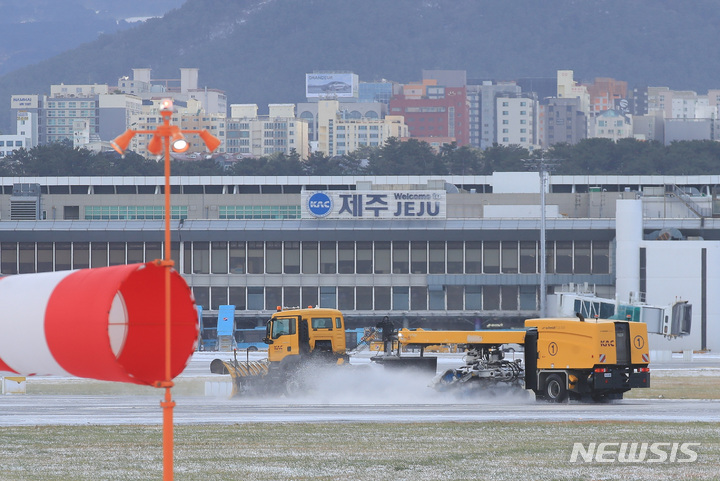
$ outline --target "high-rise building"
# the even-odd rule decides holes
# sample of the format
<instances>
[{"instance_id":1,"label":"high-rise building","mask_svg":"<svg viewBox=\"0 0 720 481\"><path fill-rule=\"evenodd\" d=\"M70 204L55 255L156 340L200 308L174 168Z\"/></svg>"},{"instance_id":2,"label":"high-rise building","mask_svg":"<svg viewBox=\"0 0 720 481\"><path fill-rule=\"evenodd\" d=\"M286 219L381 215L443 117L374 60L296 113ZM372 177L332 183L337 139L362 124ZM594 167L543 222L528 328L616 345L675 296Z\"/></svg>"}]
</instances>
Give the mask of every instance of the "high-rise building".
<instances>
[{"instance_id":1,"label":"high-rise building","mask_svg":"<svg viewBox=\"0 0 720 481\"><path fill-rule=\"evenodd\" d=\"M516 145L531 150L539 147L536 131L538 103L532 94L521 94L516 96L507 96L499 95L495 97L496 107L496 118L497 144L505 146Z\"/></svg>"},{"instance_id":2,"label":"high-rise building","mask_svg":"<svg viewBox=\"0 0 720 481\"><path fill-rule=\"evenodd\" d=\"M468 87L470 134L471 145L478 148L487 149L498 141L496 118L496 97L505 95L514 96L521 94L521 88L514 82L494 82L489 80L481 81L471 81Z\"/></svg>"},{"instance_id":3,"label":"high-rise building","mask_svg":"<svg viewBox=\"0 0 720 481\"><path fill-rule=\"evenodd\" d=\"M629 105L631 115L635 116L639 116L648 114L648 86L635 86L630 94Z\"/></svg>"},{"instance_id":4,"label":"high-rise building","mask_svg":"<svg viewBox=\"0 0 720 481\"><path fill-rule=\"evenodd\" d=\"M648 103L648 113L652 113L657 111L661 112L663 118L672 118L672 91L667 87L648 87L647 91Z\"/></svg>"},{"instance_id":5,"label":"high-rise building","mask_svg":"<svg viewBox=\"0 0 720 481\"><path fill-rule=\"evenodd\" d=\"M410 137L426 140L435 137L453 138L459 146L470 145L469 127L470 127L466 87L447 87L439 84L433 79L424 79L422 83L408 84L401 86L390 102L390 114L394 116L403 116L409 132Z\"/></svg>"},{"instance_id":6,"label":"high-rise building","mask_svg":"<svg viewBox=\"0 0 720 481\"><path fill-rule=\"evenodd\" d=\"M539 117L539 137L544 148L546 148L556 143L563 143L574 144L588 137L587 126L587 118L581 107L581 100L578 98L550 98L545 105L541 105L541 111Z\"/></svg>"},{"instance_id":7,"label":"high-rise building","mask_svg":"<svg viewBox=\"0 0 720 481\"><path fill-rule=\"evenodd\" d=\"M481 93L480 85L469 82L466 88L467 92L469 131L469 137L470 145L477 148L480 148L481 142Z\"/></svg>"}]
</instances>

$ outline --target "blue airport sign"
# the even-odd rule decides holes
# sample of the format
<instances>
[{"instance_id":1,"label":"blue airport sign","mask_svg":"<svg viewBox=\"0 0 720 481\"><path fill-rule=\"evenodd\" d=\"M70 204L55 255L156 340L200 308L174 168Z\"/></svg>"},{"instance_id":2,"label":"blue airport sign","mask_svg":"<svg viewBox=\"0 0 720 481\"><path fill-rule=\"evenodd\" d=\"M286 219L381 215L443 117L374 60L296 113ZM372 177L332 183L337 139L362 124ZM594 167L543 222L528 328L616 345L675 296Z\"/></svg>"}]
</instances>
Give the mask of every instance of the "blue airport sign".
<instances>
[{"instance_id":1,"label":"blue airport sign","mask_svg":"<svg viewBox=\"0 0 720 481\"><path fill-rule=\"evenodd\" d=\"M316 192L310 196L307 203L308 210L311 215L319 218L328 216L332 212L333 202L330 196L323 192Z\"/></svg>"},{"instance_id":2,"label":"blue airport sign","mask_svg":"<svg viewBox=\"0 0 720 481\"><path fill-rule=\"evenodd\" d=\"M446 191L414 190L401 191L360 191L302 192L302 218L345 219L395 219L418 220L446 219Z\"/></svg>"}]
</instances>

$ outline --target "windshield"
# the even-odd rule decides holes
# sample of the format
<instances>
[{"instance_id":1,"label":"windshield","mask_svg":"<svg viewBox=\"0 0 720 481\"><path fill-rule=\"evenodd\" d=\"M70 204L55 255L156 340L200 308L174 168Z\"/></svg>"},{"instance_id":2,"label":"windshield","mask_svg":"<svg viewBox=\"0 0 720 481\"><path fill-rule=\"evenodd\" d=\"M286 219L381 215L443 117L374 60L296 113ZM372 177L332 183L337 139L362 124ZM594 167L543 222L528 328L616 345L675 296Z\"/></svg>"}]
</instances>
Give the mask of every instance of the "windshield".
<instances>
[{"instance_id":1,"label":"windshield","mask_svg":"<svg viewBox=\"0 0 720 481\"><path fill-rule=\"evenodd\" d=\"M296 334L296 319L288 317L288 318L277 317L271 320L271 339L276 339L281 336L285 335Z\"/></svg>"}]
</instances>

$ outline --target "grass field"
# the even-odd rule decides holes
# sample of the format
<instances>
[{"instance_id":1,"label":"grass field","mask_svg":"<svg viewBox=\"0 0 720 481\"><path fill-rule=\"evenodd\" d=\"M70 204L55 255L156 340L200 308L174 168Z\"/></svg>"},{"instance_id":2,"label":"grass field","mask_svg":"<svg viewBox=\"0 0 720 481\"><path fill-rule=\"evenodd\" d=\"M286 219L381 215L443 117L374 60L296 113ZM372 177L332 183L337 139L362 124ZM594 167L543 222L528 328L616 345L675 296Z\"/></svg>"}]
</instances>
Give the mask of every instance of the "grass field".
<instances>
[{"instance_id":1,"label":"grass field","mask_svg":"<svg viewBox=\"0 0 720 481\"><path fill-rule=\"evenodd\" d=\"M717 424L703 423L562 422L558 423L490 422L485 423L389 424L306 424L296 423L225 425L182 425L175 428L175 479L188 481L269 480L509 480L717 480L720 455ZM0 430L0 481L162 480L161 427L125 426L11 427ZM700 443L695 463L600 463L569 460L574 442L680 442Z\"/></svg>"},{"instance_id":2,"label":"grass field","mask_svg":"<svg viewBox=\"0 0 720 481\"><path fill-rule=\"evenodd\" d=\"M625 394L625 397L632 399L656 399L660 398L671 399L720 399L720 376L667 376L655 375L651 377L651 388L634 389Z\"/></svg>"},{"instance_id":3,"label":"grass field","mask_svg":"<svg viewBox=\"0 0 720 481\"><path fill-rule=\"evenodd\" d=\"M178 481L281 480L493 480L497 481L540 480L720 480L720 423L620 422L523 422L419 423L278 423L219 425L175 425L174 479ZM56 426L4 427L0 429L0 481L162 480L162 426L118 425L114 426ZM569 461L576 441L587 447L589 443L699 443L696 462L616 463ZM636 389L625 396L630 398L703 399L720 399L720 375L698 376L657 375L652 377L652 388ZM84 380L33 380L28 381L27 394L158 395L155 388ZM218 377L176 379L175 395L202 395L205 380Z\"/></svg>"}]
</instances>

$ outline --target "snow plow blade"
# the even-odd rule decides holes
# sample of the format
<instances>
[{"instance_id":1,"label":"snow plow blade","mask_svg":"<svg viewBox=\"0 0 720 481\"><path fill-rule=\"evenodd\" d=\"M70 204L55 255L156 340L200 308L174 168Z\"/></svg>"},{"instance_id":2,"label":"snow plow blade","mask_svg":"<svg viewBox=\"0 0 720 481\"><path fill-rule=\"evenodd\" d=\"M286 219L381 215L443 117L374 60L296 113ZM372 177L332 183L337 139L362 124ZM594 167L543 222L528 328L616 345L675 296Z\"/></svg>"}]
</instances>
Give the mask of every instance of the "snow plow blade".
<instances>
[{"instance_id":1,"label":"snow plow blade","mask_svg":"<svg viewBox=\"0 0 720 481\"><path fill-rule=\"evenodd\" d=\"M217 374L230 374L233 381L233 386L231 398L246 393L250 391L250 386L262 381L268 373L270 368L270 364L267 360L243 362L231 361L224 361L216 359L211 362L211 372Z\"/></svg>"}]
</instances>

